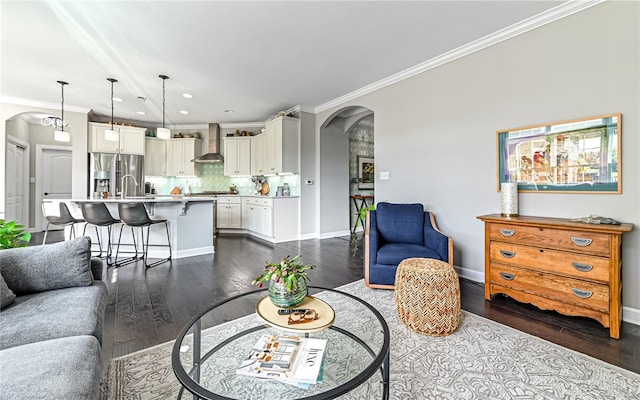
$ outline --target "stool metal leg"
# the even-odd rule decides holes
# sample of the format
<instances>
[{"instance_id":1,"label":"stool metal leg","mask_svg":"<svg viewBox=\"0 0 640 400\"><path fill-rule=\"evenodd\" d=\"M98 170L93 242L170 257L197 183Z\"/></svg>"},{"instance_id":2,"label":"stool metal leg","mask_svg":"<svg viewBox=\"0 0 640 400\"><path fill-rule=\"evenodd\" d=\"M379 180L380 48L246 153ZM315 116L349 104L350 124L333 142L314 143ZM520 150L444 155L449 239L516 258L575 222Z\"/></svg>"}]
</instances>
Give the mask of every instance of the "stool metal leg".
<instances>
[{"instance_id":1,"label":"stool metal leg","mask_svg":"<svg viewBox=\"0 0 640 400\"><path fill-rule=\"evenodd\" d=\"M147 263L148 258L148 254L150 231L150 225L147 226L147 234L146 243L146 248L143 243L143 257L144 263L146 268L150 268L165 262L168 261L171 263L172 257L172 250L170 240L170 236L168 226L168 224L165 220L164 222L167 235L167 241L169 249L169 257L156 261L150 264ZM142 232L143 239L144 241L144 228L141 228Z\"/></svg>"}]
</instances>

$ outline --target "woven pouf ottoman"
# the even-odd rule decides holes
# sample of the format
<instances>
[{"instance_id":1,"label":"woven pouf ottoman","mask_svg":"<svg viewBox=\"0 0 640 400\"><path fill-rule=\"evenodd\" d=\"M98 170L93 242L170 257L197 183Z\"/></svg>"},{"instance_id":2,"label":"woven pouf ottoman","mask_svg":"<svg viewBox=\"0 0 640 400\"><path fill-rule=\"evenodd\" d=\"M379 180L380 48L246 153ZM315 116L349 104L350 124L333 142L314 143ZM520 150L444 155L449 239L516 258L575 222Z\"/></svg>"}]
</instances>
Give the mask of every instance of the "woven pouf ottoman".
<instances>
[{"instance_id":1,"label":"woven pouf ottoman","mask_svg":"<svg viewBox=\"0 0 640 400\"><path fill-rule=\"evenodd\" d=\"M420 333L435 336L444 336L453 333L459 325L460 319L460 289L458 276L452 266L445 262L439 260L423 258L410 258L402 261L397 268L395 284L395 297L397 310L400 321L411 330Z\"/></svg>"}]
</instances>

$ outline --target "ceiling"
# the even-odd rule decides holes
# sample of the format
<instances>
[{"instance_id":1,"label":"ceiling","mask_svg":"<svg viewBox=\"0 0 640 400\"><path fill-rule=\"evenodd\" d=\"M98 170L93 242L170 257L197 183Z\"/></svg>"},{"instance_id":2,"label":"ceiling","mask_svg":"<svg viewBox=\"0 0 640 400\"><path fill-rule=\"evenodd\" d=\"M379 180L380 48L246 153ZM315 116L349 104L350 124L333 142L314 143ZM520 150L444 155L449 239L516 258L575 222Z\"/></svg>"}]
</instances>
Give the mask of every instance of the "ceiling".
<instances>
[{"instance_id":1,"label":"ceiling","mask_svg":"<svg viewBox=\"0 0 640 400\"><path fill-rule=\"evenodd\" d=\"M142 121L147 127L162 124L162 81L157 75L164 74L170 77L166 82L166 125L171 126L215 122L232 124L263 121L280 111L296 106L313 111L325 104L557 6L563 1L313 1L284 2L262 1L152 1L130 2L104 1L48 1L14 2L1 1L0 6L1 62L0 95L4 101L59 108L61 97L59 80L70 82L65 88L65 110L90 112L105 116L111 115L109 76L115 78L114 95L125 101L114 105L115 119ZM192 93L193 99L183 98L182 93Z\"/></svg>"}]
</instances>

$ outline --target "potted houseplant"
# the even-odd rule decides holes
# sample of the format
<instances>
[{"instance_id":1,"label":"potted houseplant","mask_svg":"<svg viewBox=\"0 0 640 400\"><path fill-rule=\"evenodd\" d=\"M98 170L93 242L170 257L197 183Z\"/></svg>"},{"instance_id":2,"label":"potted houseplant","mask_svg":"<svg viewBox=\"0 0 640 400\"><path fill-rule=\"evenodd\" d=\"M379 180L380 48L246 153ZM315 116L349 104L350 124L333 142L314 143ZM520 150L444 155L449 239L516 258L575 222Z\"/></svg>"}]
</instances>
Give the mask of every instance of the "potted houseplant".
<instances>
[{"instance_id":1,"label":"potted houseplant","mask_svg":"<svg viewBox=\"0 0 640 400\"><path fill-rule=\"evenodd\" d=\"M24 226L19 224L15 221L6 221L0 218L0 250L19 247L27 247L31 238L30 233L24 231Z\"/></svg>"},{"instance_id":2,"label":"potted houseplant","mask_svg":"<svg viewBox=\"0 0 640 400\"><path fill-rule=\"evenodd\" d=\"M302 302L307 294L307 289L306 282L310 280L307 271L314 268L314 265L303 264L300 260L300 255L291 258L288 256L284 257L280 262L266 262L262 273L251 282L261 288L267 282L269 286L269 296L274 305L281 307L292 307Z\"/></svg>"}]
</instances>

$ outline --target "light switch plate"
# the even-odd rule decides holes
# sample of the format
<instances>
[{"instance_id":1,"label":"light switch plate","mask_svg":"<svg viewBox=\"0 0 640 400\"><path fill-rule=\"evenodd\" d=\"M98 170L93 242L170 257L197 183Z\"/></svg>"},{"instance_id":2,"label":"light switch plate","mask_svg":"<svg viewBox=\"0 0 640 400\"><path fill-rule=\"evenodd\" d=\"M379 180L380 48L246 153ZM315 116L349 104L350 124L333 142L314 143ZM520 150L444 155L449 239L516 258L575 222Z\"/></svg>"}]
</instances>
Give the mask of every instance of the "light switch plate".
<instances>
[{"instance_id":1,"label":"light switch plate","mask_svg":"<svg viewBox=\"0 0 640 400\"><path fill-rule=\"evenodd\" d=\"M380 180L389 180L389 171L381 171L380 174Z\"/></svg>"}]
</instances>

